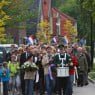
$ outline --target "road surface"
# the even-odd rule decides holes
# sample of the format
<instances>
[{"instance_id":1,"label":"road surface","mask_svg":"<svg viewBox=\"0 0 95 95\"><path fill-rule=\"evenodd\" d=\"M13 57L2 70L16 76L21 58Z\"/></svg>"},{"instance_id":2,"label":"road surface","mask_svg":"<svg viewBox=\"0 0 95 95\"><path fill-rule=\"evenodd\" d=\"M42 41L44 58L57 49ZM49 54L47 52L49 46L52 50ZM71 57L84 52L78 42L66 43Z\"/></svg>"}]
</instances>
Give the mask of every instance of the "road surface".
<instances>
[{"instance_id":1,"label":"road surface","mask_svg":"<svg viewBox=\"0 0 95 95\"><path fill-rule=\"evenodd\" d=\"M73 95L95 95L95 84L89 83L89 85L88 86L78 87L74 87L74 91Z\"/></svg>"},{"instance_id":2,"label":"road surface","mask_svg":"<svg viewBox=\"0 0 95 95\"><path fill-rule=\"evenodd\" d=\"M91 83L90 82L88 86L78 87L74 86L74 90L73 95L95 95L95 84ZM8 94L11 95L13 94ZM16 93L15 95L17 95Z\"/></svg>"}]
</instances>

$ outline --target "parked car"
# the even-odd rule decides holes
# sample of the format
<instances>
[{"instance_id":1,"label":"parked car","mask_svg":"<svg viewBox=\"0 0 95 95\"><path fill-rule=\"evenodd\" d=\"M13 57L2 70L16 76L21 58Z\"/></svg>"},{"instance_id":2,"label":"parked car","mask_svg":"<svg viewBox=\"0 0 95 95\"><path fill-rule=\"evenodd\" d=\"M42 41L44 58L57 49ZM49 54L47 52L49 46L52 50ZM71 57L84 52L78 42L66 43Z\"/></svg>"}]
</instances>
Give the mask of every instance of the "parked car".
<instances>
[{"instance_id":1,"label":"parked car","mask_svg":"<svg viewBox=\"0 0 95 95\"><path fill-rule=\"evenodd\" d=\"M12 47L12 45L13 45L15 50L16 49L18 48L18 45L15 44L0 44L0 63L3 63L1 62L6 61L6 55L11 51Z\"/></svg>"},{"instance_id":2,"label":"parked car","mask_svg":"<svg viewBox=\"0 0 95 95\"><path fill-rule=\"evenodd\" d=\"M6 56L6 52L5 48L1 47L0 48L0 63L1 65L4 60L5 62Z\"/></svg>"},{"instance_id":3,"label":"parked car","mask_svg":"<svg viewBox=\"0 0 95 95\"><path fill-rule=\"evenodd\" d=\"M11 51L11 50L13 46L16 50L18 47L18 45L16 44L0 44L0 48L1 47L5 49L7 53Z\"/></svg>"}]
</instances>

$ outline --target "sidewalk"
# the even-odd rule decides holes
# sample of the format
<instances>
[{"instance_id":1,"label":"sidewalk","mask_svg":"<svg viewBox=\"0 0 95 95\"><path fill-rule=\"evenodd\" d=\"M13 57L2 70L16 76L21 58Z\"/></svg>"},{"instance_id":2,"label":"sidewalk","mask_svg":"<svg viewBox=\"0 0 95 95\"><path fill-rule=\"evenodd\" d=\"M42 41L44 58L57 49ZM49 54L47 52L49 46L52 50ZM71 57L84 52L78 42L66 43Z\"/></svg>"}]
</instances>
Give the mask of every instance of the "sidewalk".
<instances>
[{"instance_id":1,"label":"sidewalk","mask_svg":"<svg viewBox=\"0 0 95 95\"><path fill-rule=\"evenodd\" d=\"M73 95L95 95L95 84L89 83L89 85L81 87L74 87L74 91Z\"/></svg>"}]
</instances>

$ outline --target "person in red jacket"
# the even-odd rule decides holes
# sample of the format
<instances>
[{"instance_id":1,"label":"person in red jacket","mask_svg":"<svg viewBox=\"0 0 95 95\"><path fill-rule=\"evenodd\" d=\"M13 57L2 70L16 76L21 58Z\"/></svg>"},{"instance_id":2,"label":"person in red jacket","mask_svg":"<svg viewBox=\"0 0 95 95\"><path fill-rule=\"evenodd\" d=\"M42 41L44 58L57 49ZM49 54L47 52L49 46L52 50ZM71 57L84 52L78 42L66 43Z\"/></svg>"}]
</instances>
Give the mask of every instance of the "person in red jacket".
<instances>
[{"instance_id":1,"label":"person in red jacket","mask_svg":"<svg viewBox=\"0 0 95 95\"><path fill-rule=\"evenodd\" d=\"M70 68L69 72L71 79L71 80L73 84L74 80L75 69L78 65L78 61L76 56L75 55L71 53L70 55L71 57L73 66L71 67Z\"/></svg>"},{"instance_id":2,"label":"person in red jacket","mask_svg":"<svg viewBox=\"0 0 95 95\"><path fill-rule=\"evenodd\" d=\"M70 56L72 61L72 65L70 67L69 71L70 77L70 81L68 85L69 89L70 89L71 93L70 95L72 95L73 89L74 77L75 71L75 67L79 66L78 65L78 62L77 57L73 54L72 49L73 48L69 48L68 47L67 52Z\"/></svg>"}]
</instances>

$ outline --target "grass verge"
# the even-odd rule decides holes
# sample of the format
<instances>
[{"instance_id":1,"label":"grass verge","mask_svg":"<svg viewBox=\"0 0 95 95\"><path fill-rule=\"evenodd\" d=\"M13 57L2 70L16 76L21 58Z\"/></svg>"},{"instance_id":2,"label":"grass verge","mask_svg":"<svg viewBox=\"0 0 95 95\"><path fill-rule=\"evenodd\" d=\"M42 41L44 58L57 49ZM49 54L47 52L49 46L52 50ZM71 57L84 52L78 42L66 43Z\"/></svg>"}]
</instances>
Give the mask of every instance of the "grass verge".
<instances>
[{"instance_id":1,"label":"grass verge","mask_svg":"<svg viewBox=\"0 0 95 95\"><path fill-rule=\"evenodd\" d=\"M89 74L89 77L94 80L95 80L95 65L94 63L93 68Z\"/></svg>"}]
</instances>

